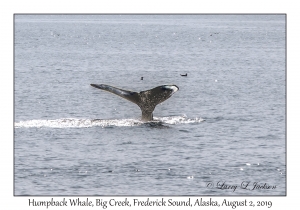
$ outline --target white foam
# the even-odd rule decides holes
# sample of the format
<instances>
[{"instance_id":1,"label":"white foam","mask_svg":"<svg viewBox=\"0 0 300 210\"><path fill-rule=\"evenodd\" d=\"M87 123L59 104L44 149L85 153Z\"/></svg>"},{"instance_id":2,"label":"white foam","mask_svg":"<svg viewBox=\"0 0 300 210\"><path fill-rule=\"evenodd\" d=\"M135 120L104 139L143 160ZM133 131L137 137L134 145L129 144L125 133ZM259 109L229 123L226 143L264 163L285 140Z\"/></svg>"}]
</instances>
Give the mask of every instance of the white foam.
<instances>
[{"instance_id":1,"label":"white foam","mask_svg":"<svg viewBox=\"0 0 300 210\"><path fill-rule=\"evenodd\" d=\"M187 116L172 116L170 117L154 117L154 120L158 120L168 124L186 124L195 123L199 123L205 120L201 118L190 118L192 119L185 117Z\"/></svg>"},{"instance_id":2,"label":"white foam","mask_svg":"<svg viewBox=\"0 0 300 210\"><path fill-rule=\"evenodd\" d=\"M15 123L15 128L22 127L28 127L26 128L35 127L39 128L41 127L62 128L91 127L98 126L102 127L115 126L131 126L142 123L141 121L132 119L111 120L98 120L84 119L64 118L66 119L46 120L36 120L20 121L19 123Z\"/></svg>"},{"instance_id":3,"label":"white foam","mask_svg":"<svg viewBox=\"0 0 300 210\"><path fill-rule=\"evenodd\" d=\"M139 120L135 119L113 119L109 120L95 119L97 120L89 119L63 118L65 119L43 120L31 120L16 122L15 124L15 128L39 128L43 127L58 128L81 128L95 127L97 126L102 127L119 126L117 127L128 126L138 126L143 124L143 122ZM159 121L168 124L173 124L171 125L178 124L199 123L205 120L201 118L197 118L191 119L184 116L173 116L169 117L154 117L154 121Z\"/></svg>"}]
</instances>

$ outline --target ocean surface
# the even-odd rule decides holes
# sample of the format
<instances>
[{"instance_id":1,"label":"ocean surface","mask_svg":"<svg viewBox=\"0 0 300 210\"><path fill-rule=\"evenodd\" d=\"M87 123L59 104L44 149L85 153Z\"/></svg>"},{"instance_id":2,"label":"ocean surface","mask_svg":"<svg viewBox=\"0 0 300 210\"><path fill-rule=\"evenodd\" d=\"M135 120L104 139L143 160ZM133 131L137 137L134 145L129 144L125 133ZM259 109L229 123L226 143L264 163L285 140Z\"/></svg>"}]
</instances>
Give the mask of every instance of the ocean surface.
<instances>
[{"instance_id":1,"label":"ocean surface","mask_svg":"<svg viewBox=\"0 0 300 210\"><path fill-rule=\"evenodd\" d=\"M238 195L286 195L286 15L14 15L14 195L79 195L83 196L102 195ZM153 122L144 123L140 121L141 112L138 106L117 96L90 86L91 83L106 84L128 90L139 92L166 84L177 85L180 89L173 96L155 108ZM179 75L188 73L186 77Z\"/></svg>"}]
</instances>

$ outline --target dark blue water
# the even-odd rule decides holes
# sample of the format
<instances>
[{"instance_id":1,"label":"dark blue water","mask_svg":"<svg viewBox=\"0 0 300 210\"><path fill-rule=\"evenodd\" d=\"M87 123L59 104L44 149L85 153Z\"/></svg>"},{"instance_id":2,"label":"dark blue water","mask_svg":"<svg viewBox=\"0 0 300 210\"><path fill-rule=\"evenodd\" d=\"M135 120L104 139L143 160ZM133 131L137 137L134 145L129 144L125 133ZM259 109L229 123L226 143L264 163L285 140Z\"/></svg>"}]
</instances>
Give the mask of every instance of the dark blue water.
<instances>
[{"instance_id":1,"label":"dark blue water","mask_svg":"<svg viewBox=\"0 0 300 210\"><path fill-rule=\"evenodd\" d=\"M15 99L14 168L14 195L286 195L285 88L285 15L15 15L15 52L14 95ZM155 107L153 124L140 122L141 112L138 106L114 95L91 87L91 83L106 84L138 92L166 84L176 84L180 89L172 97ZM272 187L271 189L259 188L253 189L255 183ZM240 186L235 190L222 188L222 182L229 186ZM250 183L247 190L240 187L244 182ZM187 77L179 76L188 73Z\"/></svg>"}]
</instances>

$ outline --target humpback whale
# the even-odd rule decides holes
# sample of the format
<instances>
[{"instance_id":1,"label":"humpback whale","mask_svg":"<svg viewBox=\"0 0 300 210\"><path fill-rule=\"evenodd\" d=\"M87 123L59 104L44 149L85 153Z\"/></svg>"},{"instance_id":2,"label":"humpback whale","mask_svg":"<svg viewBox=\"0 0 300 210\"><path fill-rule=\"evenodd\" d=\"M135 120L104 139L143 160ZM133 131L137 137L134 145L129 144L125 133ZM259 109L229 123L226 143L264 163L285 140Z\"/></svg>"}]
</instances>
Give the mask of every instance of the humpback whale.
<instances>
[{"instance_id":1,"label":"humpback whale","mask_svg":"<svg viewBox=\"0 0 300 210\"><path fill-rule=\"evenodd\" d=\"M103 84L91 84L91 86L92 86L99 89L104 90L117 95L138 105L140 108L142 112L142 121L149 121L153 120L153 112L157 104L161 103L166 100L179 90L179 88L175 85L162 85L149 90L138 92L140 93L121 89L111 86Z\"/></svg>"}]
</instances>

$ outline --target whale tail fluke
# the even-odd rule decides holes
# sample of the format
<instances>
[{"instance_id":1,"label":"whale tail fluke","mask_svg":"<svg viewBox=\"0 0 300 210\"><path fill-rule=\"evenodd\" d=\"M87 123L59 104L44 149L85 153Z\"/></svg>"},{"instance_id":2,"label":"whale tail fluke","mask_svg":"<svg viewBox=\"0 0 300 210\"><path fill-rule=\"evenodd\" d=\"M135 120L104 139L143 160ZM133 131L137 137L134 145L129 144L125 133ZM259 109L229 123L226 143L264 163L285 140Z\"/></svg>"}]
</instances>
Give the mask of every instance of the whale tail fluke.
<instances>
[{"instance_id":1,"label":"whale tail fluke","mask_svg":"<svg viewBox=\"0 0 300 210\"><path fill-rule=\"evenodd\" d=\"M121 89L111 86L103 84L91 84L91 87L92 86L99 89L104 90L117 95L138 105L140 108L142 112L142 121L149 121L153 120L153 114L152 114L157 104L158 104L166 100L179 90L179 88L175 85L165 85L159 86L149 90L143 91L139 92L141 93Z\"/></svg>"},{"instance_id":2,"label":"whale tail fluke","mask_svg":"<svg viewBox=\"0 0 300 210\"><path fill-rule=\"evenodd\" d=\"M117 95L132 102L137 104L139 97L137 92L134 92L117 88L115 87L103 84L91 84L91 86L92 86L99 89L104 90Z\"/></svg>"}]
</instances>

